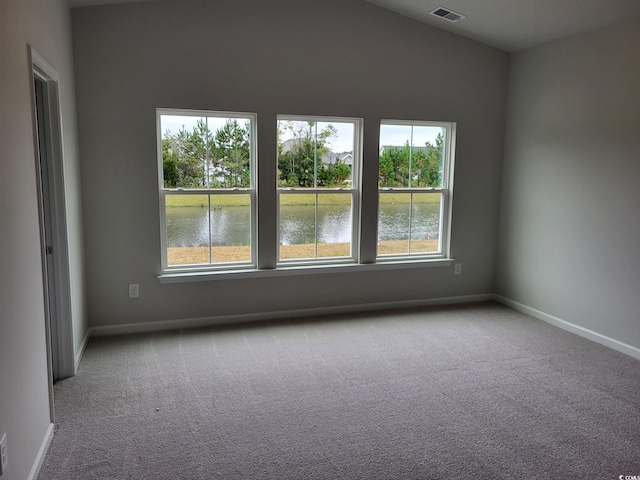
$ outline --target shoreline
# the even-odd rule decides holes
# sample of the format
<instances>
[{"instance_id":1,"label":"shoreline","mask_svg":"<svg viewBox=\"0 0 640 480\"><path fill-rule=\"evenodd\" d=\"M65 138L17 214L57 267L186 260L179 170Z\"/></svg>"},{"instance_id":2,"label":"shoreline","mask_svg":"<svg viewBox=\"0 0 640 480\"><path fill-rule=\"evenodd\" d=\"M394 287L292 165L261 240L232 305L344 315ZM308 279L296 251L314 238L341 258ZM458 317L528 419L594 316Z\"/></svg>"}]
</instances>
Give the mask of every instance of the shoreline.
<instances>
[{"instance_id":1,"label":"shoreline","mask_svg":"<svg viewBox=\"0 0 640 480\"><path fill-rule=\"evenodd\" d=\"M209 204L208 194L170 194L165 196L165 202L166 208L207 208ZM250 194L211 194L211 208L217 208L237 206L250 206ZM299 205L315 205L315 194L294 194L283 192L280 195L280 205L294 206ZM317 205L350 205L352 201L352 193L347 192L339 194L325 194L319 193L321 200ZM391 193L385 192L378 197L381 204L409 204L410 193ZM413 203L441 203L441 193L421 192L415 192Z\"/></svg>"},{"instance_id":2,"label":"shoreline","mask_svg":"<svg viewBox=\"0 0 640 480\"><path fill-rule=\"evenodd\" d=\"M167 247L168 266L186 265L209 264L209 247ZM250 261L251 250L249 246L211 246L212 264L232 262ZM291 245L280 245L280 260L295 259L315 259L316 244L295 244ZM350 253L350 243L319 243L317 246L318 258L341 257L348 257ZM408 254L408 240L388 240L378 242L378 255L399 254ZM428 253L438 251L439 239L424 239L422 240L412 240L411 245L412 253Z\"/></svg>"}]
</instances>

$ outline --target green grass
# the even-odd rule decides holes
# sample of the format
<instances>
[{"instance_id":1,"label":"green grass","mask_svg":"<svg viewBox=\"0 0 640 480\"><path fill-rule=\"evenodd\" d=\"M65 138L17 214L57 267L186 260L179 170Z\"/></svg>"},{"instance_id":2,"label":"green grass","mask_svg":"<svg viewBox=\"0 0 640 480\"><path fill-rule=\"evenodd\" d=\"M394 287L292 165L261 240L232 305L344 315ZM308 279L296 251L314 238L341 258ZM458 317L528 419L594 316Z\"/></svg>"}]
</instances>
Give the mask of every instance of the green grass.
<instances>
[{"instance_id":1,"label":"green grass","mask_svg":"<svg viewBox=\"0 0 640 480\"><path fill-rule=\"evenodd\" d=\"M175 207L208 207L208 202L207 195L166 195L166 205L168 208ZM247 195L235 194L237 195L211 195L211 203L212 207L233 206L248 206L251 198Z\"/></svg>"},{"instance_id":2,"label":"green grass","mask_svg":"<svg viewBox=\"0 0 640 480\"><path fill-rule=\"evenodd\" d=\"M179 195L166 195L166 205L168 208L175 207L198 207L202 208L208 206L207 195ZM231 206L249 206L250 199L248 195L242 194L234 195L211 195L211 204L213 208ZM283 193L280 198L281 205L313 205L315 196L311 194L289 194ZM320 204L325 205L349 205L351 202L351 195L346 193L344 194L328 194L320 196ZM398 204L409 203L409 195L401 193L385 193L379 197L382 204ZM421 194L418 196L414 196L414 203L436 203L440 202L440 194Z\"/></svg>"},{"instance_id":3,"label":"green grass","mask_svg":"<svg viewBox=\"0 0 640 480\"><path fill-rule=\"evenodd\" d=\"M315 205L315 194L285 194L280 195L280 204L289 206L296 205ZM319 204L326 205L350 205L352 197L351 193L342 193L344 194L325 195L321 195Z\"/></svg>"},{"instance_id":4,"label":"green grass","mask_svg":"<svg viewBox=\"0 0 640 480\"><path fill-rule=\"evenodd\" d=\"M385 204L398 204L409 203L410 195L403 193L385 193L380 196L380 203ZM440 194L436 193L428 193L426 194L414 194L414 203L439 203L441 199Z\"/></svg>"}]
</instances>

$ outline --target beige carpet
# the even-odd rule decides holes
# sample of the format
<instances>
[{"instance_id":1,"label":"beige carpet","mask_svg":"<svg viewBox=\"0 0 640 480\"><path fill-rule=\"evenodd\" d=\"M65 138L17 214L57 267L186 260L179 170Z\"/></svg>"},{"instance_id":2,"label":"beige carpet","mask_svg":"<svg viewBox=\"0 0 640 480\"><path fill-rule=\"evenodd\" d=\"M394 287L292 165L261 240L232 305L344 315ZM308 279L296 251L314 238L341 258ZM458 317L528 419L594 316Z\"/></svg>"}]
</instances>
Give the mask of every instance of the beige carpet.
<instances>
[{"instance_id":1,"label":"beige carpet","mask_svg":"<svg viewBox=\"0 0 640 480\"><path fill-rule=\"evenodd\" d=\"M151 479L615 479L622 475L640 475L640 362L494 303L456 307L364 314L228 327L91 339L78 375L55 384L57 420L56 434L38 480Z\"/></svg>"}]
</instances>

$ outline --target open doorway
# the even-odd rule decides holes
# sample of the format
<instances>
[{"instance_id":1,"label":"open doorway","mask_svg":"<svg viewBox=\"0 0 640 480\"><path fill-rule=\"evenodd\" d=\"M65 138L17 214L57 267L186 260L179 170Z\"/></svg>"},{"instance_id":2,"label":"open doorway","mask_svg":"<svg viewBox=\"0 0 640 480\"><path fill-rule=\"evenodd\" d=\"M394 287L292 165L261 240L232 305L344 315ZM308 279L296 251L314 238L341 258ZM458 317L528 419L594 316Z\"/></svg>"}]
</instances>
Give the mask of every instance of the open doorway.
<instances>
[{"instance_id":1,"label":"open doorway","mask_svg":"<svg viewBox=\"0 0 640 480\"><path fill-rule=\"evenodd\" d=\"M51 415L53 422L53 381L70 376L75 374L73 335L71 320L71 306L70 283L63 164L62 131L58 92L58 76L54 68L32 49L30 49L32 69L36 166L41 234L43 277L43 283L50 379L50 393Z\"/></svg>"}]
</instances>

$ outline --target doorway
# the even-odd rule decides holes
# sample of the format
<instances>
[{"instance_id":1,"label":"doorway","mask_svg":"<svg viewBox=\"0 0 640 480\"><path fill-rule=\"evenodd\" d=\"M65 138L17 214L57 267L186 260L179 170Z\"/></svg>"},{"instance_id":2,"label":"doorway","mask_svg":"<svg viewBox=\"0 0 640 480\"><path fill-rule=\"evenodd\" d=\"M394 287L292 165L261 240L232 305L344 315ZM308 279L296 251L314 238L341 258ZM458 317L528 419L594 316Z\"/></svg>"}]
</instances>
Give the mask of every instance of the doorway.
<instances>
[{"instance_id":1,"label":"doorway","mask_svg":"<svg viewBox=\"0 0 640 480\"><path fill-rule=\"evenodd\" d=\"M58 89L59 80L55 69L31 48L30 50L32 68L33 108L37 187L40 221L44 303L46 323L48 358L49 363L51 416L53 422L53 381L76 374L75 369L72 326L71 321L71 297L70 284L63 163L62 133Z\"/></svg>"}]
</instances>

